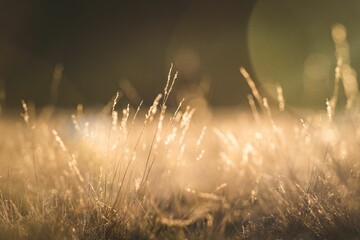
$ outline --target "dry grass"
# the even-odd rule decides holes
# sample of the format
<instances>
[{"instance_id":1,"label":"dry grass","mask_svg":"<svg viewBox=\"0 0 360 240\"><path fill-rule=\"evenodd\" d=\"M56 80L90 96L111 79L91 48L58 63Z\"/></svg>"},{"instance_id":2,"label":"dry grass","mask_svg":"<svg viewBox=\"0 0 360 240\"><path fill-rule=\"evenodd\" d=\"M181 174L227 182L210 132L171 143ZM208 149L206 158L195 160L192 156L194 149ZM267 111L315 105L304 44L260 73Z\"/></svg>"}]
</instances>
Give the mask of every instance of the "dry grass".
<instances>
[{"instance_id":1,"label":"dry grass","mask_svg":"<svg viewBox=\"0 0 360 240\"><path fill-rule=\"evenodd\" d=\"M348 99L347 110L341 114L335 114L338 90L334 90L334 95L327 103L327 111L302 119L286 113L282 89L278 86L279 111L271 110L267 99L262 97L248 73L242 67L241 72L249 84L254 96L248 96L253 115L242 112L214 112L214 119L205 126L198 120L191 120L196 114L193 108L182 106L172 113L167 112L166 102L172 89L177 74L169 76L163 95L159 95L148 110L142 111L139 107L127 107L118 113L116 105L119 97L118 93L105 109L99 113L87 113L80 105L74 114L52 114L53 109L45 109L36 116L24 101L22 118L0 116L0 239L360 239L360 166L359 158L360 130L357 93L348 71L348 65L338 61L335 89L343 78Z\"/></svg>"},{"instance_id":2,"label":"dry grass","mask_svg":"<svg viewBox=\"0 0 360 240\"><path fill-rule=\"evenodd\" d=\"M45 112L35 117L28 111L23 114L25 121L20 118L1 118L0 125L2 136L0 140L1 177L0 214L1 227L0 234L1 239L208 239L265 239L294 239L357 239L360 235L360 186L359 146L360 134L359 115L352 110L331 120L326 113L302 120L284 114L260 115L259 122L254 123L252 116L245 113L222 113L205 127L192 121L193 110L189 108L179 110L175 116L164 112L156 113L159 98L145 115L141 110L133 122L135 109L125 108L119 121L115 110L106 115L86 114L77 111L73 116L61 115L51 116Z\"/></svg>"}]
</instances>

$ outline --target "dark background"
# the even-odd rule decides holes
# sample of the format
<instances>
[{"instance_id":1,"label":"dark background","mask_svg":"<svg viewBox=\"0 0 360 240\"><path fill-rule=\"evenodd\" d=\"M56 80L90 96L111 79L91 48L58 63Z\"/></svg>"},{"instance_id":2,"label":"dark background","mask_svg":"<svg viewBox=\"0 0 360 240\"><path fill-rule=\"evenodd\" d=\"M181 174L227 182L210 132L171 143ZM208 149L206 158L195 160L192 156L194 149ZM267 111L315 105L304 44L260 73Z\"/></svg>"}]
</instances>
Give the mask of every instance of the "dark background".
<instances>
[{"instance_id":1,"label":"dark background","mask_svg":"<svg viewBox=\"0 0 360 240\"><path fill-rule=\"evenodd\" d=\"M0 0L0 80L6 94L6 108L19 107L21 99L32 100L38 107L50 103L50 91L55 65L60 63L64 68L56 105L66 107L73 107L80 103L87 105L100 105L106 103L120 87L118 81L129 80L148 105L157 94L163 90L171 62L175 62L175 68L180 71L175 90L196 86L205 81L209 86L206 97L213 106L224 106L246 104L246 94L249 90L238 72L239 66L244 66L251 70L247 48L247 24L255 1L209 1L202 0L164 1L77 1L31 0L27 1L7 0Z\"/></svg>"},{"instance_id":2,"label":"dark background","mask_svg":"<svg viewBox=\"0 0 360 240\"><path fill-rule=\"evenodd\" d=\"M331 37L331 28L336 23L344 24L348 31L347 39L350 47L351 64L354 70L360 73L360 30L358 24L360 20L360 0L294 0L219 1L199 0L165 1L161 0L119 1L15 0L0 0L0 105L10 109L20 106L21 99L32 101L39 107L53 102L59 107L74 107L80 103L91 107L106 104L119 89L126 93L119 103L137 105L142 98L148 106L157 94L163 91L171 62L175 65L174 69L180 72L169 104L173 106L184 96L190 101L203 97L214 107L247 106L247 96L249 89L239 72L239 67L244 66L251 74L264 95L276 98L275 85L280 84L283 88L287 106L325 109L325 99L331 97L333 87L334 71L336 61L334 44ZM56 92L58 97L52 97L53 73L56 65L63 67L62 78ZM310 60L312 68L321 73L318 78L309 77L304 70ZM345 98L341 89L340 103L344 106ZM131 88L135 89L138 96L131 94Z\"/></svg>"}]
</instances>

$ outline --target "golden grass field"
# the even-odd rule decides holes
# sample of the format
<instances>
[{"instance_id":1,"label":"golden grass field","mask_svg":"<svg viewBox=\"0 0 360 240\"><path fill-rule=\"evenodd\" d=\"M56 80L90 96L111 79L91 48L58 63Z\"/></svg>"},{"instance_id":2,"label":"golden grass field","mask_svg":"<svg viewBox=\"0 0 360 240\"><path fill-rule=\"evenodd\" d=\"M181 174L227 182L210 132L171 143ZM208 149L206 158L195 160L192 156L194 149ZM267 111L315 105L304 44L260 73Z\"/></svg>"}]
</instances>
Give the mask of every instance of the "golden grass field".
<instances>
[{"instance_id":1,"label":"golden grass field","mask_svg":"<svg viewBox=\"0 0 360 240\"><path fill-rule=\"evenodd\" d=\"M254 94L248 98L253 113L236 110L228 111L214 111L212 120L202 119L193 108L180 104L178 109L167 110L166 104L176 77L169 78L162 95L157 96L151 108L132 106L121 110L117 109L118 95L101 111L96 112L79 107L72 113L60 112L50 106L35 114L30 105L23 101L23 115L15 117L0 116L0 239L360 239L360 166L359 162L360 118L358 106L357 89L349 88L344 76L346 68L338 62L335 89L342 78L347 96L347 110L335 111L338 88L325 106L323 112L301 117L288 113L279 88L278 103L263 98L244 68L240 70Z\"/></svg>"}]
</instances>

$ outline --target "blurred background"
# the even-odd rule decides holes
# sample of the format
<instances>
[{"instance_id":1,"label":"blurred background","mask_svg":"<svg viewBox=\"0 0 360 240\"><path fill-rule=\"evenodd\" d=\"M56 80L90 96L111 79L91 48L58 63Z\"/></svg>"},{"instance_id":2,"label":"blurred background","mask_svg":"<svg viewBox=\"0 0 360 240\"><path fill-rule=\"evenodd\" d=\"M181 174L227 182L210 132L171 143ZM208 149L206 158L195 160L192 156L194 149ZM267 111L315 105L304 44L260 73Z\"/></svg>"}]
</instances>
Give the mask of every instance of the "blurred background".
<instances>
[{"instance_id":1,"label":"blurred background","mask_svg":"<svg viewBox=\"0 0 360 240\"><path fill-rule=\"evenodd\" d=\"M52 103L59 107L74 107L80 103L89 106L100 106L107 103L118 89L124 93L122 102L136 105L143 99L147 105L164 89L171 61L180 73L170 103L174 105L183 97L198 104L208 104L215 107L246 106L249 89L239 72L239 67L244 66L253 76L257 83L268 96L274 96L275 84L280 84L283 88L287 105L316 108L325 106L325 99L331 95L336 61L335 50L330 31L332 25L339 22L347 27L352 67L359 72L360 54L360 30L358 26L360 19L360 0L339 1L311 0L295 1L278 0L236 1L208 1L202 0L160 1L102 1L0 0L0 101L5 109L19 108L21 99L30 100L40 107Z\"/></svg>"}]
</instances>

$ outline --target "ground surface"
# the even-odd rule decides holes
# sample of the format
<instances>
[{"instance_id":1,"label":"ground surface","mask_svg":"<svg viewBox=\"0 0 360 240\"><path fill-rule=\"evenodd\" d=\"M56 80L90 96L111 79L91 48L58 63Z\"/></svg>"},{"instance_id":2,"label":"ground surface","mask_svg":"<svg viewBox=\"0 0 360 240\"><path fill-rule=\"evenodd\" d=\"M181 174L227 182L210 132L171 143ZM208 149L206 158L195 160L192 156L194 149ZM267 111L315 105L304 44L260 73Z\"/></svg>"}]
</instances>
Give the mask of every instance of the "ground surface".
<instances>
[{"instance_id":1,"label":"ground surface","mask_svg":"<svg viewBox=\"0 0 360 240\"><path fill-rule=\"evenodd\" d=\"M235 111L229 113L215 112L211 121L204 119L191 109L182 106L179 111L161 112L161 104L155 103L152 108L136 113L136 107L117 112L109 108L92 114L80 108L72 114L54 113L50 107L35 115L27 108L22 116L0 118L0 239L360 239L360 171L359 160L360 120L356 110L337 115L332 119L325 113L302 118L284 113L260 114L259 119L251 114Z\"/></svg>"}]
</instances>

